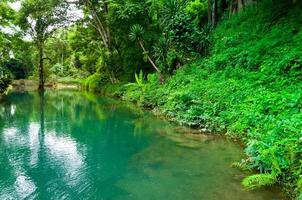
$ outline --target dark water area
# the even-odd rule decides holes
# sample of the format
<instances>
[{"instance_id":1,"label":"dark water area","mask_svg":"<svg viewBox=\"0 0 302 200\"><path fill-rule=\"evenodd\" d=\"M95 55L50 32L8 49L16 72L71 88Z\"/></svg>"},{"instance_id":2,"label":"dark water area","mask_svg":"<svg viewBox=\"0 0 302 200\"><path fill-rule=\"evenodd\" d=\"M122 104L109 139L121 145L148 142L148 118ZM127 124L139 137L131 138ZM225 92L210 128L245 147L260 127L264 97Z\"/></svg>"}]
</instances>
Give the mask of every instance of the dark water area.
<instances>
[{"instance_id":1,"label":"dark water area","mask_svg":"<svg viewBox=\"0 0 302 200\"><path fill-rule=\"evenodd\" d=\"M242 171L229 167L233 162L241 160L243 156L242 149L237 145L222 138L184 133L176 130L175 126L133 106L126 105L122 102L81 92L71 91L48 91L42 96L35 92L15 92L2 99L0 105L0 200L13 199L58 199L139 200L279 200L283 199L277 190L271 189L263 189L255 191L247 191L239 184L245 175Z\"/></svg>"}]
</instances>

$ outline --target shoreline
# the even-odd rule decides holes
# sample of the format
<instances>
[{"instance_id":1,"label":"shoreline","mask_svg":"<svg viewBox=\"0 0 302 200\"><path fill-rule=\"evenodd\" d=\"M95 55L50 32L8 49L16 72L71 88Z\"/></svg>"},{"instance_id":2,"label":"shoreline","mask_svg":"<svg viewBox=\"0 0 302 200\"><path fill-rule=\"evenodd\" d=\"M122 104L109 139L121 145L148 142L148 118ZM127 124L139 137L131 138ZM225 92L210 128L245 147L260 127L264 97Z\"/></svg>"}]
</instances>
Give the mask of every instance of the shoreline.
<instances>
[{"instance_id":1,"label":"shoreline","mask_svg":"<svg viewBox=\"0 0 302 200\"><path fill-rule=\"evenodd\" d=\"M175 130L181 132L185 134L189 134L199 136L197 135L208 137L220 137L227 140L230 140L241 147L244 154L244 149L247 145L245 141L243 140L247 140L247 138L233 137L229 135L224 131L207 130L202 128L202 125L193 127L188 124L182 122L177 119L170 116L162 111L159 106L152 107L143 105L138 102L132 101L122 96L114 95L114 93L107 92L105 89L100 92L91 92L84 89L79 85L76 90L83 92L87 91L94 95L107 97L116 99L123 102L132 104L139 107L140 109L151 112L154 116L159 118L159 119L168 121L173 125L175 125ZM281 193L288 199L292 198L288 195L291 191L287 190L285 183L278 182L271 187L275 187L279 188ZM47 89L54 90L74 90L76 89L68 84L63 84L59 87L46 87ZM241 168L235 164L240 162L235 162L231 166L239 169L243 171L247 171L247 169ZM258 174L256 170L252 169L253 174ZM245 154L245 158L249 159L248 158ZM30 91L36 91L36 89ZM181 128L181 130L178 129Z\"/></svg>"},{"instance_id":2,"label":"shoreline","mask_svg":"<svg viewBox=\"0 0 302 200\"><path fill-rule=\"evenodd\" d=\"M243 160L248 160L249 158L244 151L247 146L248 139L246 135L246 137L238 137L240 136L235 137L229 134L228 134L226 130L221 131L211 130L204 129L202 124L195 126L190 126L189 124L185 123L174 117L172 117L167 114L158 106L151 107L149 106L145 106L139 103L139 101L132 101L129 99L123 97L123 95L115 95L116 90L108 92L105 87L101 92L97 92L96 94L106 96L120 100L124 102L132 103L133 104L144 110L150 111L155 116L181 127L187 128L193 131L193 134L199 135L214 136L221 137L225 139L230 140L241 147L246 159ZM290 196L293 194L291 188L286 185L286 182L282 182L282 180L278 180L276 183L270 186L264 186L259 188L271 187L275 187L279 188L285 199L283 200L302 200L302 199L297 199ZM234 162L231 166L239 169L243 171L252 171L254 175L260 174L255 168L251 169L248 169L239 162ZM118 90L121 88L114 88ZM257 190L257 188L254 189Z\"/></svg>"}]
</instances>

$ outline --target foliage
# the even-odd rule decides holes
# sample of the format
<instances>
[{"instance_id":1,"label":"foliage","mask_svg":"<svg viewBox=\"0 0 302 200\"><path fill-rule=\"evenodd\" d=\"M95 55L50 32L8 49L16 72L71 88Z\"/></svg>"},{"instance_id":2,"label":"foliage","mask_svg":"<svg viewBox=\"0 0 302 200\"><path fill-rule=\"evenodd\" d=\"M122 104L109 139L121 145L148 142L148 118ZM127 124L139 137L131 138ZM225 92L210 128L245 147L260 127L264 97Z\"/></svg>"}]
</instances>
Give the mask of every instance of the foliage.
<instances>
[{"instance_id":1,"label":"foliage","mask_svg":"<svg viewBox=\"0 0 302 200\"><path fill-rule=\"evenodd\" d=\"M129 38L133 41L135 41L142 38L144 34L144 32L143 27L138 24L136 24L132 26L129 34Z\"/></svg>"},{"instance_id":2,"label":"foliage","mask_svg":"<svg viewBox=\"0 0 302 200\"><path fill-rule=\"evenodd\" d=\"M11 59L3 63L3 67L7 69L11 74L14 78L15 79L23 79L28 75L29 69L20 61L15 59Z\"/></svg>"},{"instance_id":3,"label":"foliage","mask_svg":"<svg viewBox=\"0 0 302 200\"><path fill-rule=\"evenodd\" d=\"M256 174L258 175L253 175L245 178L242 183L247 189L254 189L265 186L270 186L276 183L277 180L275 175L271 174Z\"/></svg>"},{"instance_id":4,"label":"foliage","mask_svg":"<svg viewBox=\"0 0 302 200\"><path fill-rule=\"evenodd\" d=\"M179 123L211 131L223 131L232 137L241 139L247 145L245 150L247 157L244 161L244 166L250 169L256 169L261 173L246 178L242 183L249 188L255 188L276 183L284 183L290 196L296 196L301 192L302 154L302 116L301 112L302 106L301 56L302 48L298 44L302 43L301 20L301 5L297 4L288 7L286 12L280 12L278 4L263 2L221 23L213 33L212 45L210 56L190 63L177 72L163 85L145 82L145 89L143 93L139 90L123 88L123 98L137 101L141 105L158 109ZM271 6L271 10L266 9Z\"/></svg>"},{"instance_id":5,"label":"foliage","mask_svg":"<svg viewBox=\"0 0 302 200\"><path fill-rule=\"evenodd\" d=\"M206 1L198 0L194 0L196 1L189 2L185 9L186 13L188 13L193 19L194 17L194 22L197 24L206 20L203 18L206 18L208 13L208 2Z\"/></svg>"},{"instance_id":6,"label":"foliage","mask_svg":"<svg viewBox=\"0 0 302 200\"><path fill-rule=\"evenodd\" d=\"M108 81L105 76L99 73L96 73L86 78L83 82L83 84L87 90L95 92L100 92L105 85L106 83L107 85Z\"/></svg>"},{"instance_id":7,"label":"foliage","mask_svg":"<svg viewBox=\"0 0 302 200\"><path fill-rule=\"evenodd\" d=\"M11 81L11 76L7 69L3 68L0 64L0 94L2 94L7 88Z\"/></svg>"},{"instance_id":8,"label":"foliage","mask_svg":"<svg viewBox=\"0 0 302 200\"><path fill-rule=\"evenodd\" d=\"M67 22L66 16L68 1L56 0L23 0L21 11L16 14L9 8L7 3L0 3L0 26L11 26L12 21L16 21L21 29L32 34L34 41L25 42L20 36L7 34L0 30L0 63L10 60L13 54L18 61L30 71L40 61L46 60L44 72L57 79L81 79L86 89L98 92L105 90L144 106L159 109L174 120L183 124L209 131L223 131L232 137L241 139L246 145L245 150L247 157L240 166L250 169L256 169L260 174L246 178L243 182L246 187L254 188L276 182L284 183L293 196L301 193L302 155L302 113L302 80L302 45L301 18L301 2L289 0L277 1L264 0L249 7L242 6L242 1L166 0L113 0L109 1L93 0L83 0L77 5L84 13L83 19L64 28ZM216 26L218 16L224 16L224 20ZM161 77L165 77L165 84L158 83ZM9 81L2 81L4 89ZM9 75L5 75L1 79L9 79ZM161 76L152 73L159 72ZM236 13L244 8L243 12Z\"/></svg>"},{"instance_id":9,"label":"foliage","mask_svg":"<svg viewBox=\"0 0 302 200\"><path fill-rule=\"evenodd\" d=\"M65 67L59 63L57 63L50 68L50 72L59 76L63 76L64 72L64 69Z\"/></svg>"}]
</instances>

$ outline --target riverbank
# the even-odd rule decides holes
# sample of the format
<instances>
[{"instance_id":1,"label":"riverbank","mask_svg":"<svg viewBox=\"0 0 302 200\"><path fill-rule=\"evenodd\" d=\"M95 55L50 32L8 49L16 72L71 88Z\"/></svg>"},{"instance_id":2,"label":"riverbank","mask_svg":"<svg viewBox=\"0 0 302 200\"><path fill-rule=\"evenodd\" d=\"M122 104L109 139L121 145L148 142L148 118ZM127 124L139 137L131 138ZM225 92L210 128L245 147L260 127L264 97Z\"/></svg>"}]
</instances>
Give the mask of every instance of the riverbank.
<instances>
[{"instance_id":1,"label":"riverbank","mask_svg":"<svg viewBox=\"0 0 302 200\"><path fill-rule=\"evenodd\" d=\"M158 84L155 74L148 77L150 82L145 82L143 87L136 84L128 84L108 85L104 88L103 93L105 95L117 97L125 101L133 102L140 106L153 111L157 115L164 116L165 119L171 120L180 124L188 126L195 129L181 130L191 134L208 134L226 133L227 136L242 142L246 146L251 139L249 136L238 132L234 132L230 133L227 128L223 128L216 123L211 124L210 117L207 123L202 122L198 122L198 123L194 120L189 121L189 124L186 117L190 111L180 110L168 111L166 105L170 103L167 101L169 98L170 92L181 92L180 88L176 88L168 92L164 93L169 85L173 84L173 78L169 79L164 85ZM246 170L254 169L255 168L250 166L252 159L248 153L247 158L241 163L236 163L233 165ZM293 185L290 185L287 190L289 196L294 194ZM159 105L159 100L164 104ZM151 84L152 76L154 82ZM199 105L195 102L190 102L197 105ZM262 185L255 185L256 188ZM175 98L170 100L175 102ZM63 89L58 87L54 89ZM213 91L218 89L216 87ZM192 117L198 117L196 114L195 116ZM164 99L167 102L163 102ZM199 113L199 117L202 113ZM188 92L190 90L185 90Z\"/></svg>"},{"instance_id":2,"label":"riverbank","mask_svg":"<svg viewBox=\"0 0 302 200\"><path fill-rule=\"evenodd\" d=\"M38 91L10 93L1 105L0 119L0 133L2 141L0 148L1 163L0 182L1 199L18 199L34 197L38 199L43 199L51 194L54 199L59 199L63 196L70 200L75 193L79 199L98 198L117 200L151 200L155 199L176 200L188 199L193 200L205 199L210 200L222 199L227 200L262 200L286 200L277 188L260 189L256 191L245 191L240 184L241 178L248 174L230 167L230 163L243 158L242 148L225 138L191 133L183 135L184 128L174 130L177 127L129 103L123 102L86 92L65 90L56 91L52 90L46 90L43 96ZM15 184L21 177L25 179L25 185ZM30 173L36 169L41 169L34 173ZM24 166L20 172L19 166Z\"/></svg>"},{"instance_id":3,"label":"riverbank","mask_svg":"<svg viewBox=\"0 0 302 200\"><path fill-rule=\"evenodd\" d=\"M253 83L257 80L249 80L252 74L246 73L244 79L230 79L224 75L220 76L219 79L215 78L216 74L209 74L210 78L201 81L196 78L205 71L195 66L192 73L192 66L181 71L169 80L163 86L157 83L147 82L142 86L132 84L109 85L105 87L103 92L137 104L165 116L179 124L189 126L197 129L204 133L224 132L227 136L242 142L245 147L246 159L236 165L245 169L255 169L263 175L248 177L251 179L245 179L244 185L250 189L273 184L279 184L283 186L290 197L295 198L300 190L300 182L301 167L299 162L301 159L301 138L300 134L301 118L298 108L300 104L297 102L296 106L288 106L296 100L293 94L297 93L301 85L296 83L284 82L280 88L261 87ZM192 78L195 77L198 81L191 82L187 80ZM276 80L273 84L280 85L279 80ZM266 99L267 96L274 97L274 99ZM279 110L275 106L284 107ZM198 74L195 70L201 70ZM184 81L189 84L183 85ZM288 99L283 98L286 95ZM294 98L288 98L290 96Z\"/></svg>"},{"instance_id":4,"label":"riverbank","mask_svg":"<svg viewBox=\"0 0 302 200\"><path fill-rule=\"evenodd\" d=\"M296 17L301 15L300 7L291 8L290 12L284 13L279 10L268 12L265 7L260 6L248 10L221 23L214 32L211 54L205 58L197 60L183 67L170 77L166 78L164 85L160 84L156 75L138 75L136 83L120 83L115 85L99 84L98 90L137 104L160 112L181 124L211 132L215 131L224 132L230 137L238 139L245 144L245 151L247 158L237 165L243 168L257 170L260 174L243 179L243 185L250 189L275 184L279 184L283 186L290 197L294 199L302 199L302 93L301 66L302 48L301 44L302 40L301 21ZM276 13L283 14L276 18ZM258 26L251 26L256 22Z\"/></svg>"},{"instance_id":5,"label":"riverbank","mask_svg":"<svg viewBox=\"0 0 302 200\"><path fill-rule=\"evenodd\" d=\"M33 91L37 90L38 86L38 81L36 80L29 80L23 79L21 80L13 80L11 84L12 88L17 91ZM56 81L58 82L46 82L45 87L45 88L50 89L72 89L77 90L81 89L81 84L75 80L68 82L65 81L65 82Z\"/></svg>"}]
</instances>

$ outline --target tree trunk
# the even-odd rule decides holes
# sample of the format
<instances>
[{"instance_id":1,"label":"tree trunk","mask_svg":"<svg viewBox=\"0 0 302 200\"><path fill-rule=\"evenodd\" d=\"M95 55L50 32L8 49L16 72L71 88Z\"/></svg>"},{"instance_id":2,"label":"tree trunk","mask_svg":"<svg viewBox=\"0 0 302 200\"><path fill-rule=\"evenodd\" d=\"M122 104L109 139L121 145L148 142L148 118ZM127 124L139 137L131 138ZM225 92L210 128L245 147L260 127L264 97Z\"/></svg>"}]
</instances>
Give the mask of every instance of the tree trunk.
<instances>
[{"instance_id":1,"label":"tree trunk","mask_svg":"<svg viewBox=\"0 0 302 200\"><path fill-rule=\"evenodd\" d=\"M60 64L64 65L64 48L62 47L61 61L62 63Z\"/></svg>"},{"instance_id":2,"label":"tree trunk","mask_svg":"<svg viewBox=\"0 0 302 200\"><path fill-rule=\"evenodd\" d=\"M148 54L147 57L148 60L156 71L159 73L161 73L161 71L159 69L152 60ZM139 39L138 41L144 53L146 52L146 51L141 40Z\"/></svg>"},{"instance_id":3,"label":"tree trunk","mask_svg":"<svg viewBox=\"0 0 302 200\"><path fill-rule=\"evenodd\" d=\"M239 0L237 1L238 7L237 5L238 9L238 13L239 12L244 9L245 6L244 1L245 0Z\"/></svg>"},{"instance_id":4,"label":"tree trunk","mask_svg":"<svg viewBox=\"0 0 302 200\"><path fill-rule=\"evenodd\" d=\"M209 25L215 26L217 23L217 12L218 14L217 6L218 8L217 4L217 0L208 0L208 21Z\"/></svg>"},{"instance_id":5,"label":"tree trunk","mask_svg":"<svg viewBox=\"0 0 302 200\"><path fill-rule=\"evenodd\" d=\"M108 45L111 49L111 38L110 29L108 25L106 27L107 37L108 43ZM107 1L102 2L104 3L104 10L106 14L107 16L109 12L108 3Z\"/></svg>"},{"instance_id":6,"label":"tree trunk","mask_svg":"<svg viewBox=\"0 0 302 200\"><path fill-rule=\"evenodd\" d=\"M212 25L215 26L216 26L217 22L217 0L213 0L212 11Z\"/></svg>"},{"instance_id":7,"label":"tree trunk","mask_svg":"<svg viewBox=\"0 0 302 200\"><path fill-rule=\"evenodd\" d=\"M212 5L212 1L210 0L208 0L208 24L211 25L212 25L212 10L211 12Z\"/></svg>"},{"instance_id":8,"label":"tree trunk","mask_svg":"<svg viewBox=\"0 0 302 200\"><path fill-rule=\"evenodd\" d=\"M44 91L44 68L43 63L44 65L43 60L43 45L44 44L40 43L38 48L39 60L39 69L38 67L39 75L39 85L38 90L42 92Z\"/></svg>"},{"instance_id":9,"label":"tree trunk","mask_svg":"<svg viewBox=\"0 0 302 200\"><path fill-rule=\"evenodd\" d=\"M109 36L110 31L108 26L105 26L99 17L97 11L96 12L95 8L90 0L85 0L85 2L89 11L93 17L94 21L95 21L97 30L99 33L103 41L103 43L106 48L110 48L110 34ZM108 9L106 6L105 9L107 8Z\"/></svg>"}]
</instances>

